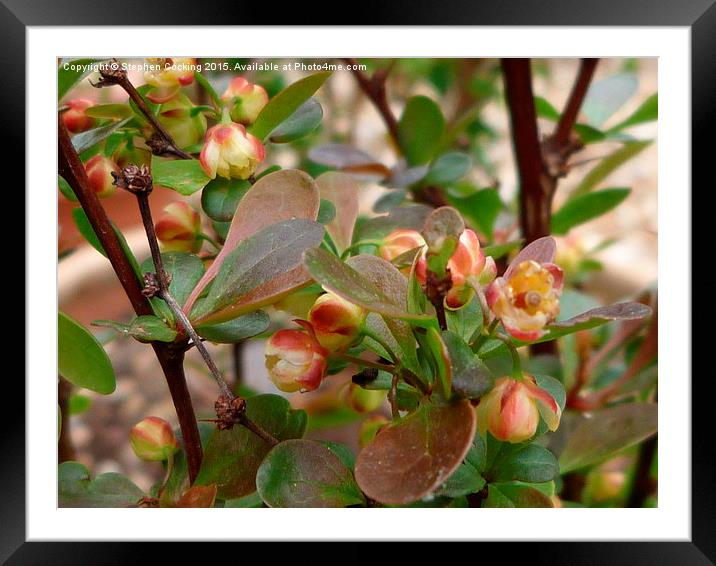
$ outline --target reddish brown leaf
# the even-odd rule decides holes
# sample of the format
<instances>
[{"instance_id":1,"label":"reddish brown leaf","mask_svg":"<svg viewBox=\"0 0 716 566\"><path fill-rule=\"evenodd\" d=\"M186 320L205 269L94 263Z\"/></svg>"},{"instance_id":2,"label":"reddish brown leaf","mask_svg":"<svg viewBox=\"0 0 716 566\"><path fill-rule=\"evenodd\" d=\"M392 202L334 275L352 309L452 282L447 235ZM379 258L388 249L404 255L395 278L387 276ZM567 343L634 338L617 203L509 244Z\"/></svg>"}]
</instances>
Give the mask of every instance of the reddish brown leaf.
<instances>
[{"instance_id":1,"label":"reddish brown leaf","mask_svg":"<svg viewBox=\"0 0 716 566\"><path fill-rule=\"evenodd\" d=\"M336 210L335 218L324 227L341 253L351 244L355 224L359 210L359 201L358 196L359 186L355 179L349 175L337 172L328 172L319 176L316 180L320 193L320 197L333 203Z\"/></svg>"},{"instance_id":2,"label":"reddish brown leaf","mask_svg":"<svg viewBox=\"0 0 716 566\"><path fill-rule=\"evenodd\" d=\"M190 488L186 491L176 503L176 507L185 508L209 508L213 507L217 493L217 487L215 483L207 486L203 486L197 485Z\"/></svg>"},{"instance_id":3,"label":"reddish brown leaf","mask_svg":"<svg viewBox=\"0 0 716 566\"><path fill-rule=\"evenodd\" d=\"M476 425L475 412L469 401L464 400L446 405L425 404L393 425L387 426L380 431L372 442L362 450L358 457L355 470L356 482L369 497L382 503L399 505L411 503L425 497L447 480L465 457L473 441Z\"/></svg>"},{"instance_id":4,"label":"reddish brown leaf","mask_svg":"<svg viewBox=\"0 0 716 566\"><path fill-rule=\"evenodd\" d=\"M505 272L504 277L508 278L516 267L524 261L532 260L541 263L549 263L553 261L556 251L556 244L554 239L550 236L546 236L538 239L532 242L519 252L519 253L510 264Z\"/></svg>"}]
</instances>

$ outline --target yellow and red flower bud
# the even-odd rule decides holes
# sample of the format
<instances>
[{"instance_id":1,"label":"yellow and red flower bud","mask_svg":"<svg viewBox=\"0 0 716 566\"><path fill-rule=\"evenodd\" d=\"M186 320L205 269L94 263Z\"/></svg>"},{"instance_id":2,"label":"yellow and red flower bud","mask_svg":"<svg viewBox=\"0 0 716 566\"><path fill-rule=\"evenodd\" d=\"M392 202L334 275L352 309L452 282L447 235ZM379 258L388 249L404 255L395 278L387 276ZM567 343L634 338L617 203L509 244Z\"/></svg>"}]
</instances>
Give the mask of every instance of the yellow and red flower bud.
<instances>
[{"instance_id":1,"label":"yellow and red flower bud","mask_svg":"<svg viewBox=\"0 0 716 566\"><path fill-rule=\"evenodd\" d=\"M496 275L496 265L493 258L485 256L476 233L470 229L465 229L460 236L457 247L447 264L451 276L452 286L446 297L446 303L451 308L459 308L472 298L472 285L484 285L490 283Z\"/></svg>"},{"instance_id":2,"label":"yellow and red flower bud","mask_svg":"<svg viewBox=\"0 0 716 566\"><path fill-rule=\"evenodd\" d=\"M169 458L178 448L178 443L171 427L166 421L158 417L150 416L137 423L130 431L130 442L133 450L137 457L146 461L163 461Z\"/></svg>"},{"instance_id":3,"label":"yellow and red flower bud","mask_svg":"<svg viewBox=\"0 0 716 566\"><path fill-rule=\"evenodd\" d=\"M155 224L155 231L164 251L184 251L192 253L198 252L202 243L199 237L201 230L201 221L200 216L193 208L183 201L177 201L166 206Z\"/></svg>"},{"instance_id":4,"label":"yellow and red flower bud","mask_svg":"<svg viewBox=\"0 0 716 566\"><path fill-rule=\"evenodd\" d=\"M383 241L377 251L379 256L388 261L391 261L403 254L417 247L423 247L420 258L416 266L416 277L421 284L425 284L427 277L427 271L426 254L425 249L426 243L423 237L419 232L409 229L396 229L389 234ZM411 269L404 269L403 271L407 276Z\"/></svg>"},{"instance_id":5,"label":"yellow and red flower bud","mask_svg":"<svg viewBox=\"0 0 716 566\"><path fill-rule=\"evenodd\" d=\"M365 389L352 382L348 382L342 392L342 397L348 406L358 413L366 413L374 411L381 407L387 398L387 391L383 390L373 390Z\"/></svg>"},{"instance_id":6,"label":"yellow and red flower bud","mask_svg":"<svg viewBox=\"0 0 716 566\"><path fill-rule=\"evenodd\" d=\"M242 77L237 77L232 80L227 89L221 97L227 104L231 105L230 115L233 121L246 125L253 123L263 108L269 101L268 95L264 88L258 85L251 83Z\"/></svg>"},{"instance_id":7,"label":"yellow and red flower bud","mask_svg":"<svg viewBox=\"0 0 716 566\"><path fill-rule=\"evenodd\" d=\"M150 166L152 153L148 150L136 146L133 139L125 138L118 145L112 156L112 158L120 169L132 165L140 166L145 165Z\"/></svg>"},{"instance_id":8,"label":"yellow and red flower bud","mask_svg":"<svg viewBox=\"0 0 716 566\"><path fill-rule=\"evenodd\" d=\"M377 434L385 425L389 424L389 420L383 415L374 415L363 421L359 430L359 443L361 447L364 447L370 443L374 439Z\"/></svg>"},{"instance_id":9,"label":"yellow and red flower bud","mask_svg":"<svg viewBox=\"0 0 716 566\"><path fill-rule=\"evenodd\" d=\"M540 414L551 431L557 430L561 416L561 409L552 396L536 384L533 376L527 375L521 380L505 377L498 379L493 389L481 399L477 409L478 426L483 435L487 430L498 440L514 443L518 443L529 439L536 433Z\"/></svg>"},{"instance_id":10,"label":"yellow and red flower bud","mask_svg":"<svg viewBox=\"0 0 716 566\"><path fill-rule=\"evenodd\" d=\"M181 87L191 84L194 79L194 72L196 61L194 58L148 58L147 63L157 68L146 71L144 77L146 82L154 87L146 96L152 101L160 104L166 102L176 95Z\"/></svg>"},{"instance_id":11,"label":"yellow and red flower bud","mask_svg":"<svg viewBox=\"0 0 716 566\"><path fill-rule=\"evenodd\" d=\"M364 309L332 293L327 293L318 297L308 314L308 320L311 324L318 342L326 349L333 352L345 349L353 343L359 335L366 316Z\"/></svg>"},{"instance_id":12,"label":"yellow and red flower bud","mask_svg":"<svg viewBox=\"0 0 716 566\"><path fill-rule=\"evenodd\" d=\"M265 351L267 367L271 381L282 391L289 392L315 390L320 384L326 372L328 352L312 335L305 331L292 329L284 329L277 332L268 340Z\"/></svg>"},{"instance_id":13,"label":"yellow and red flower bud","mask_svg":"<svg viewBox=\"0 0 716 566\"><path fill-rule=\"evenodd\" d=\"M95 155L85 163L85 169L90 185L98 196L101 198L107 197L114 193L116 187L113 183L114 179L111 172L119 174L120 170L113 160L102 155Z\"/></svg>"},{"instance_id":14,"label":"yellow and red flower bud","mask_svg":"<svg viewBox=\"0 0 716 566\"><path fill-rule=\"evenodd\" d=\"M62 113L62 120L67 129L71 133L78 133L90 129L95 123L95 119L86 115L85 110L94 105L94 101L87 99L74 99L65 103L70 108Z\"/></svg>"},{"instance_id":15,"label":"yellow and red flower bud","mask_svg":"<svg viewBox=\"0 0 716 566\"><path fill-rule=\"evenodd\" d=\"M200 162L207 175L213 179L218 175L228 179L233 178L246 179L254 173L257 166L265 159L265 149L262 143L255 137L247 132L242 124L232 123L227 124L221 123L209 129L206 134L205 143L200 154Z\"/></svg>"},{"instance_id":16,"label":"yellow and red flower bud","mask_svg":"<svg viewBox=\"0 0 716 566\"><path fill-rule=\"evenodd\" d=\"M518 339L526 341L536 340L545 334L544 327L555 319L559 312L559 299L563 285L563 271L553 263L541 263L531 260L522 261L513 271L508 278L499 277L489 286L486 292L487 303L491 310L501 321L508 333Z\"/></svg>"},{"instance_id":17,"label":"yellow and red flower bud","mask_svg":"<svg viewBox=\"0 0 716 566\"><path fill-rule=\"evenodd\" d=\"M206 132L207 126L207 122L205 116L200 112L192 116L192 110L194 106L190 99L182 93L178 93L175 97L162 105L158 113L158 119L161 124L168 132L178 147L183 148L194 145L200 142Z\"/></svg>"}]
</instances>

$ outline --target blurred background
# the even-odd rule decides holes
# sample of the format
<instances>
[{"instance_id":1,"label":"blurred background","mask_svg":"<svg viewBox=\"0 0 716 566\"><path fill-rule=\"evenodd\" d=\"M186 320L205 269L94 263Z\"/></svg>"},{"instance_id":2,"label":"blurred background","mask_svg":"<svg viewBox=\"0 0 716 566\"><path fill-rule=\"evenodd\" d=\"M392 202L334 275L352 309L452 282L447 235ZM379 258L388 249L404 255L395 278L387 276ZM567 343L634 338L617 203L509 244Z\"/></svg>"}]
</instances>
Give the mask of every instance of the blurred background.
<instances>
[{"instance_id":1,"label":"blurred background","mask_svg":"<svg viewBox=\"0 0 716 566\"><path fill-rule=\"evenodd\" d=\"M136 459L127 440L130 428L147 415L159 416L176 425L176 416L160 368L150 347L89 325L96 319L130 320L132 310L107 260L85 242L72 221L73 204L58 194L58 252L64 257L58 265L59 308L95 332L106 347L117 376L117 391L110 396L70 393L71 436L76 459L97 473L119 470L145 490L162 475L161 467ZM634 297L657 281L657 122L649 122L629 129L630 136L655 140L635 157L611 173L599 186L632 188L628 198L610 213L571 230L568 237L557 239L562 263L588 258L594 268L578 280L581 290L606 303ZM410 95L423 94L437 101L450 125L471 108L479 109L466 132L455 144L472 156L475 164L467 179L476 187L497 187L502 200L510 205L516 193L516 173L498 60L492 59L359 60L370 70L393 64L388 83L389 104L398 117ZM350 71L336 71L316 95L324 110L322 125L311 136L295 143L271 146L263 168L276 164L285 168L298 167L316 175L325 169L307 159L310 146L330 141L348 143L368 153L391 168L397 160L380 115L358 87ZM337 392L350 377L350 371L330 377L317 393L289 395L292 405L309 410L309 437L336 440L358 448L358 429L365 416L343 408ZM606 124L616 124L632 114L657 88L657 59L601 59L592 86L607 78L621 77L623 91L630 95ZM262 339L249 341L240 348L241 363L236 369L231 345L209 347L220 369L253 391L279 393L265 375ZM564 105L579 67L579 59L533 60L534 92L559 111ZM140 263L150 254L133 195L119 190L103 202L111 219L121 228ZM186 367L189 386L198 416L211 419L217 388L194 349L188 355ZM599 159L619 148L621 143L606 141L590 145L575 155L572 172L560 182L555 201L556 208ZM273 94L308 73L255 71L240 74ZM119 87L95 89L85 79L67 98L87 98L102 102L125 102L126 96ZM387 190L376 183L361 182L361 210L366 215L374 215L373 205ZM156 215L169 202L185 197L159 187L150 198ZM204 73L218 92L222 92L237 72L218 74ZM501 214L495 227L508 235L514 223L514 214ZM195 83L184 90L197 103L201 103L202 91ZM541 134L550 134L555 125L547 119L540 119ZM144 83L141 72L129 75L135 86ZM284 314L273 311L276 325L288 320ZM199 211L199 193L188 200ZM271 60L280 65L293 60Z\"/></svg>"}]
</instances>

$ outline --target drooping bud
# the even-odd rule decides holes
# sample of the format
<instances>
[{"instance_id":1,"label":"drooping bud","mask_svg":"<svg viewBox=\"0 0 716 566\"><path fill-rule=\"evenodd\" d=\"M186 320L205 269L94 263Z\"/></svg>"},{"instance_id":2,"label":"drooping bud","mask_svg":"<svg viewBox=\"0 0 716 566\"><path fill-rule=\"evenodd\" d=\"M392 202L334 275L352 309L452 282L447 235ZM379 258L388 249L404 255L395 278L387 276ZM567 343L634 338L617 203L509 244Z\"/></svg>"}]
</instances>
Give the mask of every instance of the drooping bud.
<instances>
[{"instance_id":1,"label":"drooping bud","mask_svg":"<svg viewBox=\"0 0 716 566\"><path fill-rule=\"evenodd\" d=\"M161 104L166 102L176 95L181 87L192 83L194 79L194 72L196 65L196 60L193 58L147 58L146 63L155 67L145 72L145 78L146 82L154 87L146 96L153 102Z\"/></svg>"},{"instance_id":2,"label":"drooping bud","mask_svg":"<svg viewBox=\"0 0 716 566\"><path fill-rule=\"evenodd\" d=\"M115 189L114 180L112 173L119 174L121 169L109 158L102 155L95 155L85 163L85 169L90 185L98 196L101 198L107 197L114 193Z\"/></svg>"},{"instance_id":3,"label":"drooping bud","mask_svg":"<svg viewBox=\"0 0 716 566\"><path fill-rule=\"evenodd\" d=\"M201 230L201 222L200 215L189 205L181 200L167 205L155 224L155 231L165 251L183 251L194 253L200 251L202 241L199 237Z\"/></svg>"},{"instance_id":4,"label":"drooping bud","mask_svg":"<svg viewBox=\"0 0 716 566\"><path fill-rule=\"evenodd\" d=\"M78 133L89 129L94 126L96 120L85 113L86 109L94 105L94 101L87 99L74 99L65 103L70 108L62 113L62 120L70 133Z\"/></svg>"},{"instance_id":5,"label":"drooping bud","mask_svg":"<svg viewBox=\"0 0 716 566\"><path fill-rule=\"evenodd\" d=\"M305 331L293 329L283 329L275 333L267 342L265 351L266 363L270 378L277 388L285 392L306 391L315 390L320 384L326 372L328 351L319 344L315 337Z\"/></svg>"},{"instance_id":6,"label":"drooping bud","mask_svg":"<svg viewBox=\"0 0 716 566\"><path fill-rule=\"evenodd\" d=\"M344 350L354 342L359 335L366 316L364 309L332 293L327 293L318 297L308 314L308 320L312 325L318 342L325 348L330 351Z\"/></svg>"},{"instance_id":7,"label":"drooping bud","mask_svg":"<svg viewBox=\"0 0 716 566\"><path fill-rule=\"evenodd\" d=\"M345 401L347 405L351 407L354 411L361 413L365 413L374 411L381 407L385 401L387 396L387 391L383 390L374 390L366 389L352 382L348 382L342 391L342 397Z\"/></svg>"},{"instance_id":8,"label":"drooping bud","mask_svg":"<svg viewBox=\"0 0 716 566\"><path fill-rule=\"evenodd\" d=\"M253 123L262 109L269 101L268 95L264 88L258 85L251 83L242 77L237 77L232 80L227 89L221 97L227 104L231 105L230 116L233 121L239 123L246 125Z\"/></svg>"},{"instance_id":9,"label":"drooping bud","mask_svg":"<svg viewBox=\"0 0 716 566\"><path fill-rule=\"evenodd\" d=\"M518 339L525 341L536 340L545 334L544 327L555 319L559 312L559 299L563 285L563 274L561 269L553 263L541 263L531 260L526 260L517 265L507 278L499 277L489 286L486 292L487 303L491 310L501 321L508 333Z\"/></svg>"},{"instance_id":10,"label":"drooping bud","mask_svg":"<svg viewBox=\"0 0 716 566\"><path fill-rule=\"evenodd\" d=\"M540 414L551 431L557 430L561 416L561 409L552 396L536 384L534 377L527 375L521 380L505 377L498 379L493 389L481 399L477 409L478 426L483 435L487 430L498 440L514 443L518 443L529 439L536 433Z\"/></svg>"},{"instance_id":11,"label":"drooping bud","mask_svg":"<svg viewBox=\"0 0 716 566\"><path fill-rule=\"evenodd\" d=\"M170 100L162 105L158 113L158 119L160 123L167 131L179 148L185 148L199 143L205 134L207 127L207 122L205 117L201 112L193 113L194 105L188 97L182 93L179 93ZM150 138L153 131L150 130L146 138Z\"/></svg>"},{"instance_id":12,"label":"drooping bud","mask_svg":"<svg viewBox=\"0 0 716 566\"><path fill-rule=\"evenodd\" d=\"M214 126L207 131L204 144L200 156L200 162L207 175L213 179L218 175L228 179L233 178L246 179L254 173L258 164L262 162L265 157L265 149L262 143L254 136L246 132L243 125L235 123L221 123Z\"/></svg>"},{"instance_id":13,"label":"drooping bud","mask_svg":"<svg viewBox=\"0 0 716 566\"><path fill-rule=\"evenodd\" d=\"M133 450L137 457L146 461L163 461L170 457L178 448L178 443L170 425L164 420L158 417L150 416L137 423L130 431L130 442Z\"/></svg>"}]
</instances>

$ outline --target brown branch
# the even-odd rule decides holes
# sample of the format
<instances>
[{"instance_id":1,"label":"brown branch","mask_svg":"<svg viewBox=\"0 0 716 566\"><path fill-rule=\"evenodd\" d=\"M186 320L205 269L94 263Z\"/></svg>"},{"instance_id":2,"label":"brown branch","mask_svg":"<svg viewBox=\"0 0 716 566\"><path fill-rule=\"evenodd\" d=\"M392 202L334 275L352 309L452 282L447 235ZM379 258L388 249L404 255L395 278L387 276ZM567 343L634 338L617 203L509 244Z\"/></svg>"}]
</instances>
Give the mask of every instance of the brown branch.
<instances>
[{"instance_id":1,"label":"brown branch","mask_svg":"<svg viewBox=\"0 0 716 566\"><path fill-rule=\"evenodd\" d=\"M142 113L155 131L155 136L146 142L155 155L174 155L182 159L194 159L191 155L185 152L178 147L171 136L158 120L129 79L126 71L122 69L116 59L112 59L111 63L107 66L101 66L99 70L101 78L99 82L92 84L97 88L118 85L124 90ZM117 65L116 69L111 65Z\"/></svg>"},{"instance_id":2,"label":"brown branch","mask_svg":"<svg viewBox=\"0 0 716 566\"><path fill-rule=\"evenodd\" d=\"M651 475L651 469L656 452L658 441L658 437L655 435L642 443L639 449L632 487L628 498L625 507L630 508L641 508L649 496L655 492L656 484Z\"/></svg>"},{"instance_id":3,"label":"brown branch","mask_svg":"<svg viewBox=\"0 0 716 566\"><path fill-rule=\"evenodd\" d=\"M581 60L579 73L571 91L570 96L562 113L556 129L552 137L557 145L563 147L568 145L580 110L597 66L599 59L593 58L586 58Z\"/></svg>"},{"instance_id":4,"label":"brown branch","mask_svg":"<svg viewBox=\"0 0 716 566\"><path fill-rule=\"evenodd\" d=\"M60 437L58 443L58 463L75 460L76 455L71 435L70 426L70 411L69 402L73 388L72 384L60 376L58 380L58 401L61 417L61 424Z\"/></svg>"},{"instance_id":5,"label":"brown branch","mask_svg":"<svg viewBox=\"0 0 716 566\"><path fill-rule=\"evenodd\" d=\"M358 64L355 58L343 58L343 61L352 66L351 72L355 77L361 89L372 102L380 114L395 144L396 148L400 148L400 142L398 128L398 122L389 105L387 97L386 87L386 80L391 67L375 71L373 75L369 77L363 72L356 68Z\"/></svg>"},{"instance_id":6,"label":"brown branch","mask_svg":"<svg viewBox=\"0 0 716 566\"><path fill-rule=\"evenodd\" d=\"M69 183L101 244L136 314L140 316L154 314L148 299L142 293L142 287L134 272L131 264L124 252L112 225L96 194L89 184L84 167L73 147L64 123L58 115L58 172ZM196 477L201 464L202 451L196 419L187 387L183 367L183 355L185 344L170 344L153 342L152 346L165 375L177 414L187 455L189 475L192 482Z\"/></svg>"}]
</instances>

